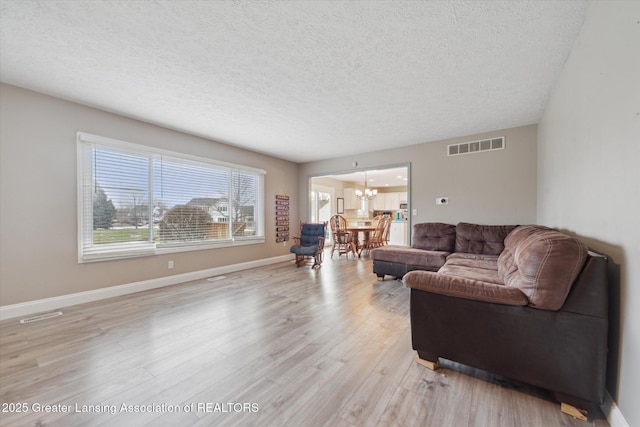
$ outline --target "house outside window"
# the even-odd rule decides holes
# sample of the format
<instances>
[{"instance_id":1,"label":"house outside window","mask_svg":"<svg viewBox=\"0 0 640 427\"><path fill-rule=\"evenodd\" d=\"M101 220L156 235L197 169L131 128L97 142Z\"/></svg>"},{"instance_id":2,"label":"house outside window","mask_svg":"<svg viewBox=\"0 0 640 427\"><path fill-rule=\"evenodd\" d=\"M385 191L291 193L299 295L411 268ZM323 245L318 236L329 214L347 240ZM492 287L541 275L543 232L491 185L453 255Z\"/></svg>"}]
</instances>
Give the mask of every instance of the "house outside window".
<instances>
[{"instance_id":1,"label":"house outside window","mask_svg":"<svg viewBox=\"0 0 640 427\"><path fill-rule=\"evenodd\" d=\"M257 169L133 144L79 132L78 137L79 262L83 262L249 244L264 243L264 171Z\"/></svg>"}]
</instances>

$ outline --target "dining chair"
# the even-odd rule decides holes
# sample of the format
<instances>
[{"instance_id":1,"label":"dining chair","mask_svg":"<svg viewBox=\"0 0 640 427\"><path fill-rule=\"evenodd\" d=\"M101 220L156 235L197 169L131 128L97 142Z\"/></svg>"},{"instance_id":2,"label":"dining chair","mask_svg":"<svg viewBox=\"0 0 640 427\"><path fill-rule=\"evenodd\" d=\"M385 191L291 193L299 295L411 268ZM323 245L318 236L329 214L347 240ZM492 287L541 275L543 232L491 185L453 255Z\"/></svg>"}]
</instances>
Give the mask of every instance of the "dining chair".
<instances>
[{"instance_id":1,"label":"dining chair","mask_svg":"<svg viewBox=\"0 0 640 427\"><path fill-rule=\"evenodd\" d=\"M364 251L368 252L372 249L380 247L385 245L385 238L389 238L387 236L390 229L391 222L390 218L381 217L377 217L374 219L376 228L370 235L368 240L363 243L363 247Z\"/></svg>"},{"instance_id":2,"label":"dining chair","mask_svg":"<svg viewBox=\"0 0 640 427\"><path fill-rule=\"evenodd\" d=\"M392 218L387 218L382 240L383 241L383 245L388 245L389 243L390 235L390 231L392 222Z\"/></svg>"},{"instance_id":3,"label":"dining chair","mask_svg":"<svg viewBox=\"0 0 640 427\"><path fill-rule=\"evenodd\" d=\"M348 259L348 254L353 251L353 236L351 232L346 231L348 224L347 220L340 215L333 215L330 219L330 224L332 232L332 236L333 244L331 252L331 259L335 251L337 248L339 256L345 254Z\"/></svg>"}]
</instances>

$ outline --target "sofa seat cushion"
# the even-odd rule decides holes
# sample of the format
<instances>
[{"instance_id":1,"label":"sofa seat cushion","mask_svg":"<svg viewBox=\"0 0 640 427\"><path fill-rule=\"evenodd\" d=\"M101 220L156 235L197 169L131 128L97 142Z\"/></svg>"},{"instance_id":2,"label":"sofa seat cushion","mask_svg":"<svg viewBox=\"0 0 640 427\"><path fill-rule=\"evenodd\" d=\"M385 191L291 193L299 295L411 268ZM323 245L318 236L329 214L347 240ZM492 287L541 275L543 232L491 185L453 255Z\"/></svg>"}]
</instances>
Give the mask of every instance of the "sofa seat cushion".
<instances>
[{"instance_id":1,"label":"sofa seat cushion","mask_svg":"<svg viewBox=\"0 0 640 427\"><path fill-rule=\"evenodd\" d=\"M370 255L373 260L392 262L401 264L428 267L431 269L436 270L444 265L447 257L451 253L443 251L432 251L397 245L391 245L372 249Z\"/></svg>"},{"instance_id":2,"label":"sofa seat cushion","mask_svg":"<svg viewBox=\"0 0 640 427\"><path fill-rule=\"evenodd\" d=\"M532 307L549 310L559 310L564 303L573 283L584 265L588 252L588 248L582 241L553 229L546 227L533 225L519 227L510 233L505 240L505 247L498 259L498 274L506 286L520 289L528 298Z\"/></svg>"},{"instance_id":3,"label":"sofa seat cushion","mask_svg":"<svg viewBox=\"0 0 640 427\"><path fill-rule=\"evenodd\" d=\"M314 256L318 250L318 244L310 246L294 245L293 244L290 248L290 253L293 253L302 256Z\"/></svg>"},{"instance_id":4,"label":"sofa seat cushion","mask_svg":"<svg viewBox=\"0 0 640 427\"><path fill-rule=\"evenodd\" d=\"M504 241L507 236L516 226L514 225L480 225L461 222L456 225L456 234L455 249L453 252L477 254L498 255L504 250Z\"/></svg>"},{"instance_id":5,"label":"sofa seat cushion","mask_svg":"<svg viewBox=\"0 0 640 427\"><path fill-rule=\"evenodd\" d=\"M493 270L497 272L497 265L498 255L487 255L475 254L459 253L455 252L447 257L447 262L454 265L488 269Z\"/></svg>"},{"instance_id":6,"label":"sofa seat cushion","mask_svg":"<svg viewBox=\"0 0 640 427\"><path fill-rule=\"evenodd\" d=\"M494 284L503 285L504 283L498 274L497 261L499 256L493 255L482 255L474 254L454 253L448 256L444 265L437 273L470 279Z\"/></svg>"},{"instance_id":7,"label":"sofa seat cushion","mask_svg":"<svg viewBox=\"0 0 640 427\"><path fill-rule=\"evenodd\" d=\"M502 285L480 281L478 280L435 272L423 271L411 271L404 276L403 283L407 286L411 288L453 297L463 298L471 300L518 306L525 306L529 302L525 294L517 288L509 287Z\"/></svg>"}]
</instances>

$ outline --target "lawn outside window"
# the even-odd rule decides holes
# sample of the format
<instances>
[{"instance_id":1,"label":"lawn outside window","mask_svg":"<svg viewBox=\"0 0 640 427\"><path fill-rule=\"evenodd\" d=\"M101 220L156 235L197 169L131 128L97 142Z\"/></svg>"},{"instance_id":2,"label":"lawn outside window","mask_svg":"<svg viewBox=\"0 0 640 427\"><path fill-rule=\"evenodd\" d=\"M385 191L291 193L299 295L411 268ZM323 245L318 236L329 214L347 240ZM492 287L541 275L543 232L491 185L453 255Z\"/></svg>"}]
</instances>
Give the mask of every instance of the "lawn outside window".
<instances>
[{"instance_id":1,"label":"lawn outside window","mask_svg":"<svg viewBox=\"0 0 640 427\"><path fill-rule=\"evenodd\" d=\"M262 170L115 140L85 133L77 132L78 156L78 200L79 262L85 262L259 243L264 243L264 171Z\"/></svg>"}]
</instances>

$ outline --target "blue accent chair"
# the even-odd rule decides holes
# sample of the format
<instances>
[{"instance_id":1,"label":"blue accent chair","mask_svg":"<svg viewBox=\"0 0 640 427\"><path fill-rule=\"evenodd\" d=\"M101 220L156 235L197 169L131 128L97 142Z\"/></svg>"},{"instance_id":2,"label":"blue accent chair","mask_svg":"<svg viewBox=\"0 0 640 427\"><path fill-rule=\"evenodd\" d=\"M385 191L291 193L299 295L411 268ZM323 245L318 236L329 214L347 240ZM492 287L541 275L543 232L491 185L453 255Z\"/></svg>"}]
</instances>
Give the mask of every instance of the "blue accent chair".
<instances>
[{"instance_id":1,"label":"blue accent chair","mask_svg":"<svg viewBox=\"0 0 640 427\"><path fill-rule=\"evenodd\" d=\"M319 268L323 260L323 253L327 223L308 223L300 222L300 237L292 237L298 243L290 247L290 252L295 254L296 267L303 265L309 257L315 259L312 268Z\"/></svg>"}]
</instances>

